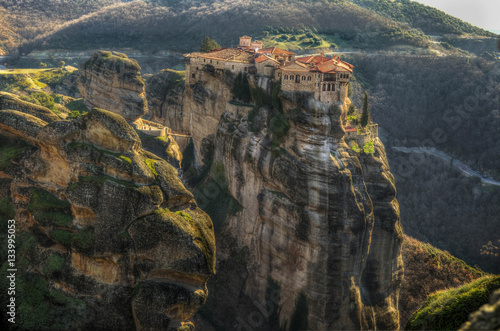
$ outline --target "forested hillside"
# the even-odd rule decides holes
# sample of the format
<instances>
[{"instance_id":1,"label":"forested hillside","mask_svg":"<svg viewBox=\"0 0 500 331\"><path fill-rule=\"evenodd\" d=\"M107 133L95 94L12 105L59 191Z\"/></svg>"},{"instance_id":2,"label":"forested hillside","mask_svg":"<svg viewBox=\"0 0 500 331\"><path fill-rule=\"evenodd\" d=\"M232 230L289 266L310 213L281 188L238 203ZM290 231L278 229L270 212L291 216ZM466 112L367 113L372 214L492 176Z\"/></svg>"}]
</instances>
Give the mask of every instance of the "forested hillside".
<instances>
[{"instance_id":1,"label":"forested hillside","mask_svg":"<svg viewBox=\"0 0 500 331\"><path fill-rule=\"evenodd\" d=\"M298 29L303 28L313 29L334 45L336 40L346 47L374 49L396 45L408 45L427 48L440 47L431 43L425 34L442 34L491 36L492 34L435 9L411 1L335 0L322 1L310 0L271 1L253 0L249 1L237 0L142 0L137 1L103 0L74 1L64 0L48 0L26 1L0 0L0 7L7 11L6 18L20 38L15 43L21 45L22 52L27 53L34 49L65 49L76 50L101 48L133 48L148 51L164 49L188 51L196 47L206 34L227 46L234 44L237 37L242 34L264 37L264 32L272 28Z\"/></svg>"}]
</instances>

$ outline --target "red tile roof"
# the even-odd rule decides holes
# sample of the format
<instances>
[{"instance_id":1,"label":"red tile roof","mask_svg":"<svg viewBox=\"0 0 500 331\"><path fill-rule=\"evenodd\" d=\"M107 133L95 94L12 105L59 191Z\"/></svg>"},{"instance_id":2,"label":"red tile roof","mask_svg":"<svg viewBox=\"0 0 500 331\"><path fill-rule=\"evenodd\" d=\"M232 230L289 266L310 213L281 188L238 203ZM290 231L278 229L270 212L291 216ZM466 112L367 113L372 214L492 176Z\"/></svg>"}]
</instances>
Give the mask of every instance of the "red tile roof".
<instances>
[{"instance_id":1,"label":"red tile roof","mask_svg":"<svg viewBox=\"0 0 500 331\"><path fill-rule=\"evenodd\" d=\"M350 126L346 126L345 129L346 132L356 132L357 130L357 129Z\"/></svg>"},{"instance_id":2,"label":"red tile roof","mask_svg":"<svg viewBox=\"0 0 500 331\"><path fill-rule=\"evenodd\" d=\"M318 55L308 56L296 59L296 63L299 64L307 65L310 71L315 72L329 73L340 72L352 72L353 65L350 64L341 60L337 57L330 58L326 57L323 54L319 56Z\"/></svg>"},{"instance_id":3,"label":"red tile roof","mask_svg":"<svg viewBox=\"0 0 500 331\"><path fill-rule=\"evenodd\" d=\"M270 47L272 48L268 48L260 49L256 52L259 53L277 54L282 54L291 55L295 55L296 53L291 52L275 47Z\"/></svg>"},{"instance_id":4,"label":"red tile roof","mask_svg":"<svg viewBox=\"0 0 500 331\"><path fill-rule=\"evenodd\" d=\"M270 60L276 63L280 63L278 61L266 55L262 55L260 56L256 58L255 57L255 62L259 63L263 62L267 60Z\"/></svg>"}]
</instances>

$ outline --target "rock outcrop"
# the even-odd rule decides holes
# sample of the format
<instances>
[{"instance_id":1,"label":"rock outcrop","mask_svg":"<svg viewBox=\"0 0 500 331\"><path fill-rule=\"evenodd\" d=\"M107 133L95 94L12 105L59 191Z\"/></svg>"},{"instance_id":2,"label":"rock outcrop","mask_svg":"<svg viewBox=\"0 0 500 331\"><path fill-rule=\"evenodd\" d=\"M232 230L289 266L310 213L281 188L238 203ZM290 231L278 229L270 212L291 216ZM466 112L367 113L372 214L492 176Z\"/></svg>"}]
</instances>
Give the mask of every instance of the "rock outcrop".
<instances>
[{"instance_id":1,"label":"rock outcrop","mask_svg":"<svg viewBox=\"0 0 500 331\"><path fill-rule=\"evenodd\" d=\"M55 121L50 123L16 110L0 110L0 149L2 156L0 164L0 220L6 224L8 219L16 219L18 284L16 300L18 307L16 324L25 329L78 329L91 327L99 329L178 330L193 330L193 324L187 321L205 301L208 293L206 283L215 268L215 245L212 221L197 205L192 195L183 185L175 169L165 161L141 148L141 142L137 134L122 117L104 110L95 109L73 121ZM2 245L7 246L6 239L2 239Z\"/></svg>"},{"instance_id":2,"label":"rock outcrop","mask_svg":"<svg viewBox=\"0 0 500 331\"><path fill-rule=\"evenodd\" d=\"M140 74L140 68L136 60L130 59L124 54L115 52L99 51L88 60L80 66L77 82L77 86L86 106L90 109L95 107L105 109L113 112L122 116L127 120L134 121L148 113L147 102L145 96L145 84Z\"/></svg>"},{"instance_id":3,"label":"rock outcrop","mask_svg":"<svg viewBox=\"0 0 500 331\"><path fill-rule=\"evenodd\" d=\"M347 145L343 124L349 104L327 105L314 100L308 93L285 94L259 88L268 86L250 75L250 84L255 108L227 103L233 98L229 78L205 72L198 84L185 87L184 104L190 111L190 130L200 159L211 160L210 185L197 187L197 200L208 206L227 194L241 207L225 215L219 235L233 237L240 249L246 248L247 276L242 290L259 308L252 314L237 318L240 327L263 328L265 320L271 329L378 329L393 330L399 328L398 302L399 288L403 275L401 248L403 237L395 188L383 145L377 137L373 137L374 153L355 152ZM210 144L215 151L212 157L204 152ZM220 263L228 257L221 252Z\"/></svg>"},{"instance_id":4,"label":"rock outcrop","mask_svg":"<svg viewBox=\"0 0 500 331\"><path fill-rule=\"evenodd\" d=\"M180 72L167 69L157 74L150 77L146 80L146 93L149 111L149 115L152 120L159 122L177 132L189 132L189 117L185 115L186 108L183 107L184 75Z\"/></svg>"},{"instance_id":5,"label":"rock outcrop","mask_svg":"<svg viewBox=\"0 0 500 331\"><path fill-rule=\"evenodd\" d=\"M0 110L16 110L26 114L32 115L42 120L50 123L51 122L61 120L58 116L48 108L24 101L20 99L16 95L5 92L0 92Z\"/></svg>"}]
</instances>

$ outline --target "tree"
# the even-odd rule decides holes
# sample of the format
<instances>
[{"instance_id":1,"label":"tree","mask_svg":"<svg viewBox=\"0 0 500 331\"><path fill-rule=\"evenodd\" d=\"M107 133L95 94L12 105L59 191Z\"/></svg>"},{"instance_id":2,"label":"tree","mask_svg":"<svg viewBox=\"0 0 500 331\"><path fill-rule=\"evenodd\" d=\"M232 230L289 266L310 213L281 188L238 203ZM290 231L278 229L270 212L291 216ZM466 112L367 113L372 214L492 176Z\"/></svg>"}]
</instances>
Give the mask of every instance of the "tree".
<instances>
[{"instance_id":1,"label":"tree","mask_svg":"<svg viewBox=\"0 0 500 331\"><path fill-rule=\"evenodd\" d=\"M65 61L60 60L58 64L59 64L59 67L64 68L66 64Z\"/></svg>"},{"instance_id":2,"label":"tree","mask_svg":"<svg viewBox=\"0 0 500 331\"><path fill-rule=\"evenodd\" d=\"M368 125L369 121L370 114L369 113L369 107L368 94L366 91L365 94L363 101L363 112L361 118L361 123L362 127L366 127Z\"/></svg>"},{"instance_id":3,"label":"tree","mask_svg":"<svg viewBox=\"0 0 500 331\"><path fill-rule=\"evenodd\" d=\"M201 51L199 52L203 52L207 53L212 51L213 50L221 47L216 41L212 39L207 36L206 35L204 39L202 42L199 50Z\"/></svg>"}]
</instances>

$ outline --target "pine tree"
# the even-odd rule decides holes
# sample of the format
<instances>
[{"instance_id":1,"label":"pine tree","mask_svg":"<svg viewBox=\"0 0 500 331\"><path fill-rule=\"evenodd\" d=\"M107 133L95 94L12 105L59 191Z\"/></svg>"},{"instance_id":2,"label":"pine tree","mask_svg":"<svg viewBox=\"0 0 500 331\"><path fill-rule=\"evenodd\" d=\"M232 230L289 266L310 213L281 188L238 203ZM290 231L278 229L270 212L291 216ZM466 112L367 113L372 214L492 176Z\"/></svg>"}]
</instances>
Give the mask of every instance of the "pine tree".
<instances>
[{"instance_id":1,"label":"pine tree","mask_svg":"<svg viewBox=\"0 0 500 331\"><path fill-rule=\"evenodd\" d=\"M207 53L212 51L213 50L221 47L216 41L212 39L207 36L206 35L204 39L202 42L199 50L201 51L199 52L203 52Z\"/></svg>"},{"instance_id":2,"label":"pine tree","mask_svg":"<svg viewBox=\"0 0 500 331\"><path fill-rule=\"evenodd\" d=\"M363 112L361 118L361 123L362 127L366 127L368 125L369 121L370 114L369 113L369 107L368 94L366 91L365 94L363 101Z\"/></svg>"}]
</instances>

